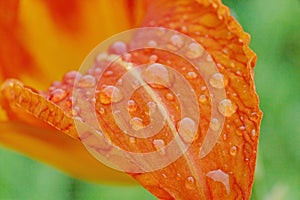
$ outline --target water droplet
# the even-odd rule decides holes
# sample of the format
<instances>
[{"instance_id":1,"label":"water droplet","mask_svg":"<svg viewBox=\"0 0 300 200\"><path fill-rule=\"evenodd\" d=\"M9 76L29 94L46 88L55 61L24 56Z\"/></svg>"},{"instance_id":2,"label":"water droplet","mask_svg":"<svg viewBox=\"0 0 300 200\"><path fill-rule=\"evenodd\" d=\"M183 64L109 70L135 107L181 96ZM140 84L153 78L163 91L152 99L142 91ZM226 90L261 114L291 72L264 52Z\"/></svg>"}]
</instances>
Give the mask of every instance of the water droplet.
<instances>
[{"instance_id":1,"label":"water droplet","mask_svg":"<svg viewBox=\"0 0 300 200\"><path fill-rule=\"evenodd\" d=\"M207 96L205 95L200 95L199 98L199 102L201 103L205 103L207 100Z\"/></svg>"},{"instance_id":2,"label":"water droplet","mask_svg":"<svg viewBox=\"0 0 300 200\"><path fill-rule=\"evenodd\" d=\"M67 92L65 90L61 89L56 89L52 91L51 90L50 99L51 101L55 103L62 101L67 95Z\"/></svg>"},{"instance_id":3,"label":"water droplet","mask_svg":"<svg viewBox=\"0 0 300 200\"><path fill-rule=\"evenodd\" d=\"M72 116L78 116L80 112L80 108L77 106L76 106L72 108Z\"/></svg>"},{"instance_id":4,"label":"water droplet","mask_svg":"<svg viewBox=\"0 0 300 200\"><path fill-rule=\"evenodd\" d=\"M105 109L102 107L99 108L99 113L101 114L105 114Z\"/></svg>"},{"instance_id":5,"label":"water droplet","mask_svg":"<svg viewBox=\"0 0 300 200\"><path fill-rule=\"evenodd\" d=\"M212 118L211 122L210 123L210 128L215 131L219 130L221 125L220 121L216 118Z\"/></svg>"},{"instance_id":6,"label":"water droplet","mask_svg":"<svg viewBox=\"0 0 300 200\"><path fill-rule=\"evenodd\" d=\"M74 82L77 78L78 81L82 76L83 75L79 72L75 71L71 71L67 73L66 73L63 78L63 82L69 84L74 84Z\"/></svg>"},{"instance_id":7,"label":"water droplet","mask_svg":"<svg viewBox=\"0 0 300 200\"><path fill-rule=\"evenodd\" d=\"M196 189L194 188L196 187L195 178L193 176L189 176L185 181L185 187L190 190Z\"/></svg>"},{"instance_id":8,"label":"water droplet","mask_svg":"<svg viewBox=\"0 0 300 200\"><path fill-rule=\"evenodd\" d=\"M158 60L158 56L156 55L152 55L149 57L149 61L153 63L154 63Z\"/></svg>"},{"instance_id":9,"label":"water droplet","mask_svg":"<svg viewBox=\"0 0 300 200\"><path fill-rule=\"evenodd\" d=\"M195 138L196 133L197 129L195 122L191 119L186 117L187 118L183 118L177 125L177 129L180 136L184 142L189 143L193 142L193 141Z\"/></svg>"},{"instance_id":10,"label":"water droplet","mask_svg":"<svg viewBox=\"0 0 300 200\"><path fill-rule=\"evenodd\" d=\"M105 77L109 77L113 75L113 71L107 70L109 71L105 71L103 75Z\"/></svg>"},{"instance_id":11,"label":"water droplet","mask_svg":"<svg viewBox=\"0 0 300 200\"><path fill-rule=\"evenodd\" d=\"M147 104L149 111L148 110L149 114L150 115L151 115L155 113L157 109L157 104L154 102L150 102L152 101L148 102Z\"/></svg>"},{"instance_id":12,"label":"water droplet","mask_svg":"<svg viewBox=\"0 0 300 200\"><path fill-rule=\"evenodd\" d=\"M251 132L252 137L255 137L256 135L256 130L254 129L252 129Z\"/></svg>"},{"instance_id":13,"label":"water droplet","mask_svg":"<svg viewBox=\"0 0 300 200\"><path fill-rule=\"evenodd\" d=\"M229 175L221 170L222 169L217 169L219 170L214 170L207 173L206 176L214 180L215 181L222 183L225 187L227 194L231 193L230 192Z\"/></svg>"},{"instance_id":14,"label":"water droplet","mask_svg":"<svg viewBox=\"0 0 300 200\"><path fill-rule=\"evenodd\" d=\"M141 118L137 117L132 117L134 118L131 118L129 122L132 128L137 131L142 129L144 128L143 123Z\"/></svg>"},{"instance_id":15,"label":"water droplet","mask_svg":"<svg viewBox=\"0 0 300 200\"><path fill-rule=\"evenodd\" d=\"M126 43L125 43L121 41L116 41L118 42L115 42L110 46L108 50L109 54L114 54L121 55L127 52L127 47Z\"/></svg>"},{"instance_id":16,"label":"water droplet","mask_svg":"<svg viewBox=\"0 0 300 200\"><path fill-rule=\"evenodd\" d=\"M144 71L143 73L143 77L144 81L148 83L151 87L155 88L159 88L170 87L172 83L172 78L167 68L163 65L158 63L153 63L155 64L150 64Z\"/></svg>"},{"instance_id":17,"label":"water droplet","mask_svg":"<svg viewBox=\"0 0 300 200\"><path fill-rule=\"evenodd\" d=\"M206 86L202 86L201 89L203 91L204 91L208 88Z\"/></svg>"},{"instance_id":18,"label":"water droplet","mask_svg":"<svg viewBox=\"0 0 300 200\"><path fill-rule=\"evenodd\" d=\"M133 100L129 100L128 103L128 111L131 112L135 112L137 109L137 105L135 101Z\"/></svg>"},{"instance_id":19,"label":"water droplet","mask_svg":"<svg viewBox=\"0 0 300 200\"><path fill-rule=\"evenodd\" d=\"M149 40L151 41L148 41L148 46L153 47L157 47L157 42L153 40Z\"/></svg>"},{"instance_id":20,"label":"water droplet","mask_svg":"<svg viewBox=\"0 0 300 200\"><path fill-rule=\"evenodd\" d=\"M190 72L188 72L187 75L187 79L194 79L198 77L197 73L192 71Z\"/></svg>"},{"instance_id":21,"label":"water droplet","mask_svg":"<svg viewBox=\"0 0 300 200\"><path fill-rule=\"evenodd\" d=\"M171 93L167 93L165 96L167 100L172 101L174 100L174 95Z\"/></svg>"},{"instance_id":22,"label":"water droplet","mask_svg":"<svg viewBox=\"0 0 300 200\"><path fill-rule=\"evenodd\" d=\"M204 52L203 46L202 48L199 44L195 43L192 43L188 45L188 49L186 53L186 56L189 58L194 59L200 57Z\"/></svg>"},{"instance_id":23,"label":"water droplet","mask_svg":"<svg viewBox=\"0 0 300 200\"><path fill-rule=\"evenodd\" d=\"M164 140L160 139L154 139L153 142L154 147L158 152L159 150L161 154L165 154L165 150L163 149L162 149L165 145L165 144Z\"/></svg>"},{"instance_id":24,"label":"water droplet","mask_svg":"<svg viewBox=\"0 0 300 200\"><path fill-rule=\"evenodd\" d=\"M236 112L237 108L238 107L234 104L232 102L230 99L225 99L221 101L220 102L218 106L218 109L220 113L226 117L230 117L231 116Z\"/></svg>"},{"instance_id":25,"label":"water droplet","mask_svg":"<svg viewBox=\"0 0 300 200\"><path fill-rule=\"evenodd\" d=\"M240 125L239 130L246 130L246 127L245 126L241 126Z\"/></svg>"},{"instance_id":26,"label":"water droplet","mask_svg":"<svg viewBox=\"0 0 300 200\"><path fill-rule=\"evenodd\" d=\"M206 59L208 62L212 62L213 60L211 56L212 55L207 55Z\"/></svg>"},{"instance_id":27,"label":"water droplet","mask_svg":"<svg viewBox=\"0 0 300 200\"><path fill-rule=\"evenodd\" d=\"M173 35L170 39L170 43L171 43L174 48L175 46L175 50L182 47L184 44L184 42L181 36L179 35Z\"/></svg>"},{"instance_id":28,"label":"water droplet","mask_svg":"<svg viewBox=\"0 0 300 200\"><path fill-rule=\"evenodd\" d=\"M79 80L78 85L78 87L84 88L88 88L93 87L96 85L96 79L91 75L85 75Z\"/></svg>"},{"instance_id":29,"label":"water droplet","mask_svg":"<svg viewBox=\"0 0 300 200\"><path fill-rule=\"evenodd\" d=\"M121 101L123 98L123 96L121 92L117 87L113 86L107 86L101 90L99 96L100 103L105 104L115 103Z\"/></svg>"},{"instance_id":30,"label":"water droplet","mask_svg":"<svg viewBox=\"0 0 300 200\"><path fill-rule=\"evenodd\" d=\"M132 136L129 137L129 142L133 144L137 143L136 142L136 138Z\"/></svg>"},{"instance_id":31,"label":"water droplet","mask_svg":"<svg viewBox=\"0 0 300 200\"><path fill-rule=\"evenodd\" d=\"M233 156L235 156L237 152L237 147L236 146L232 146L230 149L230 154Z\"/></svg>"},{"instance_id":32,"label":"water droplet","mask_svg":"<svg viewBox=\"0 0 300 200\"><path fill-rule=\"evenodd\" d=\"M214 73L216 74L212 75L209 81L212 87L217 88L219 88L220 89L225 87L224 76L223 74L219 73Z\"/></svg>"}]
</instances>

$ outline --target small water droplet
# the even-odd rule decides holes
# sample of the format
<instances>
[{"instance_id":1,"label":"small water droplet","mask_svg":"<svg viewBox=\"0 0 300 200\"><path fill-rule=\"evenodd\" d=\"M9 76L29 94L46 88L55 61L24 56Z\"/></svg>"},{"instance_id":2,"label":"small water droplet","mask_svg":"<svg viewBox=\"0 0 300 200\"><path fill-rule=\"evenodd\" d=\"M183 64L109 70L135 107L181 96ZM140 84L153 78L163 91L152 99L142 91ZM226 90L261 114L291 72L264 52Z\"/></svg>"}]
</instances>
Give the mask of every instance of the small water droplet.
<instances>
[{"instance_id":1,"label":"small water droplet","mask_svg":"<svg viewBox=\"0 0 300 200\"><path fill-rule=\"evenodd\" d=\"M239 130L246 130L246 127L245 126L241 126L240 125Z\"/></svg>"},{"instance_id":2,"label":"small water droplet","mask_svg":"<svg viewBox=\"0 0 300 200\"><path fill-rule=\"evenodd\" d=\"M221 170L222 169L217 169L219 170L214 170L207 173L206 176L214 180L215 181L222 183L225 187L227 194L231 193L230 192L229 175Z\"/></svg>"},{"instance_id":3,"label":"small water droplet","mask_svg":"<svg viewBox=\"0 0 300 200\"><path fill-rule=\"evenodd\" d=\"M167 93L165 96L167 100L172 101L174 100L174 95L171 93Z\"/></svg>"},{"instance_id":4,"label":"small water droplet","mask_svg":"<svg viewBox=\"0 0 300 200\"><path fill-rule=\"evenodd\" d=\"M207 100L207 96L205 95L200 95L199 98L199 102L201 103L205 103Z\"/></svg>"},{"instance_id":5,"label":"small water droplet","mask_svg":"<svg viewBox=\"0 0 300 200\"><path fill-rule=\"evenodd\" d=\"M165 144L164 140L160 139L154 139L153 142L154 147L158 152L159 150L161 154L165 154L165 150L163 149L162 149L165 145Z\"/></svg>"},{"instance_id":6,"label":"small water droplet","mask_svg":"<svg viewBox=\"0 0 300 200\"><path fill-rule=\"evenodd\" d=\"M80 112L80 108L77 106L76 106L72 108L72 116L78 116Z\"/></svg>"},{"instance_id":7,"label":"small water droplet","mask_svg":"<svg viewBox=\"0 0 300 200\"><path fill-rule=\"evenodd\" d=\"M181 36L179 35L173 35L170 39L170 43L171 43L174 48L175 46L175 49L173 50L175 50L182 47L184 44L184 42Z\"/></svg>"},{"instance_id":8,"label":"small water droplet","mask_svg":"<svg viewBox=\"0 0 300 200\"><path fill-rule=\"evenodd\" d=\"M238 107L234 104L232 102L230 99L225 99L221 101L220 102L218 106L218 109L220 113L226 117L230 117L231 116L236 112L237 108Z\"/></svg>"},{"instance_id":9,"label":"small water droplet","mask_svg":"<svg viewBox=\"0 0 300 200\"><path fill-rule=\"evenodd\" d=\"M158 63L153 63L155 64L151 64L144 70L143 75L143 77L144 81L148 83L151 87L155 88L159 88L170 87L172 83L172 78L170 73L167 68L163 65Z\"/></svg>"},{"instance_id":10,"label":"small water droplet","mask_svg":"<svg viewBox=\"0 0 300 200\"><path fill-rule=\"evenodd\" d=\"M103 75L105 77L109 77L113 75L113 71L109 70L107 71L105 71Z\"/></svg>"},{"instance_id":11,"label":"small water droplet","mask_svg":"<svg viewBox=\"0 0 300 200\"><path fill-rule=\"evenodd\" d=\"M128 103L128 111L131 112L135 112L137 109L137 105L135 101L133 100L129 100Z\"/></svg>"},{"instance_id":12,"label":"small water droplet","mask_svg":"<svg viewBox=\"0 0 300 200\"><path fill-rule=\"evenodd\" d=\"M132 117L134 118L131 118L129 122L132 128L137 131L142 129L144 128L143 123L141 118L137 117Z\"/></svg>"},{"instance_id":13,"label":"small water droplet","mask_svg":"<svg viewBox=\"0 0 300 200\"><path fill-rule=\"evenodd\" d=\"M154 102L151 101L147 103L147 104L149 111L148 110L149 114L150 115L151 115L155 113L157 109L157 104Z\"/></svg>"},{"instance_id":14,"label":"small water droplet","mask_svg":"<svg viewBox=\"0 0 300 200\"><path fill-rule=\"evenodd\" d=\"M105 104L115 103L121 101L123 98L123 96L121 92L117 87L113 86L105 86L100 92L99 97L100 103Z\"/></svg>"},{"instance_id":15,"label":"small water droplet","mask_svg":"<svg viewBox=\"0 0 300 200\"><path fill-rule=\"evenodd\" d=\"M152 55L149 57L149 61L153 63L154 63L158 60L158 56L156 55Z\"/></svg>"},{"instance_id":16,"label":"small water droplet","mask_svg":"<svg viewBox=\"0 0 300 200\"><path fill-rule=\"evenodd\" d=\"M99 108L99 113L101 114L105 114L105 109L102 107Z\"/></svg>"},{"instance_id":17,"label":"small water droplet","mask_svg":"<svg viewBox=\"0 0 300 200\"><path fill-rule=\"evenodd\" d=\"M148 41L148 46L153 47L157 47L157 42L153 40L149 40L151 41Z\"/></svg>"},{"instance_id":18,"label":"small water droplet","mask_svg":"<svg viewBox=\"0 0 300 200\"><path fill-rule=\"evenodd\" d=\"M66 73L63 78L63 82L69 84L74 84L74 82L77 78L78 81L82 76L83 75L79 72L75 71L71 71L67 73Z\"/></svg>"},{"instance_id":19,"label":"small water droplet","mask_svg":"<svg viewBox=\"0 0 300 200\"><path fill-rule=\"evenodd\" d=\"M196 72L190 71L192 72L188 72L187 75L187 79L191 79L189 80L193 79L196 79L198 76Z\"/></svg>"},{"instance_id":20,"label":"small water droplet","mask_svg":"<svg viewBox=\"0 0 300 200\"><path fill-rule=\"evenodd\" d=\"M96 79L91 75L85 75L79 80L78 85L78 87L84 88L88 88L93 87L96 85Z\"/></svg>"},{"instance_id":21,"label":"small water droplet","mask_svg":"<svg viewBox=\"0 0 300 200\"><path fill-rule=\"evenodd\" d=\"M114 54L121 55L127 52L127 47L126 43L125 43L121 41L116 41L118 42L115 42L110 46L108 50L109 54Z\"/></svg>"},{"instance_id":22,"label":"small water droplet","mask_svg":"<svg viewBox=\"0 0 300 200\"><path fill-rule=\"evenodd\" d=\"M50 99L51 101L55 103L62 101L67 95L67 92L65 90L61 89L56 89L52 91L51 90Z\"/></svg>"},{"instance_id":23,"label":"small water droplet","mask_svg":"<svg viewBox=\"0 0 300 200\"><path fill-rule=\"evenodd\" d=\"M196 184L195 179L193 176L189 176L185 181L185 187L190 190L192 190L196 188Z\"/></svg>"},{"instance_id":24,"label":"small water droplet","mask_svg":"<svg viewBox=\"0 0 300 200\"><path fill-rule=\"evenodd\" d=\"M252 129L251 132L252 137L255 137L256 135L256 130L254 129Z\"/></svg>"},{"instance_id":25,"label":"small water droplet","mask_svg":"<svg viewBox=\"0 0 300 200\"><path fill-rule=\"evenodd\" d=\"M188 49L186 53L186 56L189 58L194 59L199 57L204 53L204 49L198 44L196 43L192 43L188 45Z\"/></svg>"},{"instance_id":26,"label":"small water droplet","mask_svg":"<svg viewBox=\"0 0 300 200\"><path fill-rule=\"evenodd\" d=\"M237 147L236 146L232 146L230 149L230 154L233 156L235 156L237 152Z\"/></svg>"},{"instance_id":27,"label":"small water droplet","mask_svg":"<svg viewBox=\"0 0 300 200\"><path fill-rule=\"evenodd\" d=\"M220 121L216 118L212 118L211 122L210 123L210 128L215 131L219 130L221 125Z\"/></svg>"},{"instance_id":28,"label":"small water droplet","mask_svg":"<svg viewBox=\"0 0 300 200\"><path fill-rule=\"evenodd\" d=\"M212 87L217 88L219 88L220 89L225 87L224 76L223 74L219 73L214 73L216 74L212 75L209 81Z\"/></svg>"},{"instance_id":29,"label":"small water droplet","mask_svg":"<svg viewBox=\"0 0 300 200\"><path fill-rule=\"evenodd\" d=\"M206 86L202 86L201 89L203 91L204 91L208 88Z\"/></svg>"},{"instance_id":30,"label":"small water droplet","mask_svg":"<svg viewBox=\"0 0 300 200\"><path fill-rule=\"evenodd\" d=\"M177 128L178 132L183 141L187 143L190 143L194 141L197 129L195 122L191 119L187 117L184 117L179 123L178 121Z\"/></svg>"},{"instance_id":31,"label":"small water droplet","mask_svg":"<svg viewBox=\"0 0 300 200\"><path fill-rule=\"evenodd\" d=\"M136 142L136 138L132 136L129 137L129 142L133 144L137 143Z\"/></svg>"}]
</instances>

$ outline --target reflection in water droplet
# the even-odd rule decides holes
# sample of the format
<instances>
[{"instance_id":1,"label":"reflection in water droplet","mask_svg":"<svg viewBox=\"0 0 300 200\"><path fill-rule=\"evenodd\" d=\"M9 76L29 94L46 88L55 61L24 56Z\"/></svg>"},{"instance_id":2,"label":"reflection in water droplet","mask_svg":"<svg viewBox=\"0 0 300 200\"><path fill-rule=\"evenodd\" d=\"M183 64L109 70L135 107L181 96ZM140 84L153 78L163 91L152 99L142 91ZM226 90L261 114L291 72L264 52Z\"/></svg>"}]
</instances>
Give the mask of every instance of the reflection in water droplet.
<instances>
[{"instance_id":1,"label":"reflection in water droplet","mask_svg":"<svg viewBox=\"0 0 300 200\"><path fill-rule=\"evenodd\" d=\"M129 100L128 103L128 111L131 112L135 112L137 109L137 105L135 101L133 100Z\"/></svg>"},{"instance_id":2,"label":"reflection in water droplet","mask_svg":"<svg viewBox=\"0 0 300 200\"><path fill-rule=\"evenodd\" d=\"M157 42L153 40L149 40L151 41L148 41L148 46L153 47L157 47Z\"/></svg>"},{"instance_id":3,"label":"reflection in water droplet","mask_svg":"<svg viewBox=\"0 0 300 200\"><path fill-rule=\"evenodd\" d=\"M126 43L125 43L121 41L116 41L118 42L115 42L110 46L108 50L109 54L114 54L121 55L127 52L127 47Z\"/></svg>"},{"instance_id":4,"label":"reflection in water droplet","mask_svg":"<svg viewBox=\"0 0 300 200\"><path fill-rule=\"evenodd\" d=\"M178 122L177 126L178 132L183 141L187 143L192 143L195 138L196 133L197 129L195 122L191 119L186 117L187 118L183 118L180 122Z\"/></svg>"},{"instance_id":5,"label":"reflection in water droplet","mask_svg":"<svg viewBox=\"0 0 300 200\"><path fill-rule=\"evenodd\" d=\"M187 79L191 79L189 80L193 79L196 79L198 76L196 72L190 71L192 72L188 72L187 75Z\"/></svg>"},{"instance_id":6,"label":"reflection in water droplet","mask_svg":"<svg viewBox=\"0 0 300 200\"><path fill-rule=\"evenodd\" d=\"M113 86L107 86L101 90L99 96L100 94L100 99L99 97L100 103L105 104L115 103L121 101L123 98L123 96L121 92L117 87Z\"/></svg>"},{"instance_id":7,"label":"reflection in water droplet","mask_svg":"<svg viewBox=\"0 0 300 200\"><path fill-rule=\"evenodd\" d=\"M99 113L101 114L105 114L105 109L102 107L99 108Z\"/></svg>"},{"instance_id":8,"label":"reflection in water droplet","mask_svg":"<svg viewBox=\"0 0 300 200\"><path fill-rule=\"evenodd\" d=\"M196 188L196 184L195 179L193 176L189 176L185 181L185 186L188 190L192 190Z\"/></svg>"},{"instance_id":9,"label":"reflection in water droplet","mask_svg":"<svg viewBox=\"0 0 300 200\"><path fill-rule=\"evenodd\" d=\"M219 130L221 125L220 121L216 118L212 118L211 122L210 123L210 128L215 131Z\"/></svg>"},{"instance_id":10,"label":"reflection in water droplet","mask_svg":"<svg viewBox=\"0 0 300 200\"><path fill-rule=\"evenodd\" d=\"M162 149L165 145L165 144L164 140L160 139L154 139L153 142L154 147L158 152L159 150L161 154L165 154L165 153L164 149Z\"/></svg>"},{"instance_id":11,"label":"reflection in water droplet","mask_svg":"<svg viewBox=\"0 0 300 200\"><path fill-rule=\"evenodd\" d=\"M174 100L174 95L171 93L167 93L165 96L167 100L172 101Z\"/></svg>"},{"instance_id":12,"label":"reflection in water droplet","mask_svg":"<svg viewBox=\"0 0 300 200\"><path fill-rule=\"evenodd\" d=\"M53 89L55 90L51 91L50 98L51 101L55 103L62 101L67 95L67 92L65 90L61 89Z\"/></svg>"},{"instance_id":13,"label":"reflection in water droplet","mask_svg":"<svg viewBox=\"0 0 300 200\"><path fill-rule=\"evenodd\" d=\"M172 83L172 79L170 73L167 68L163 65L158 63L153 63L155 64L151 64L144 70L143 75L143 77L144 81L148 83L151 87L155 88L159 88L170 87Z\"/></svg>"},{"instance_id":14,"label":"reflection in water droplet","mask_svg":"<svg viewBox=\"0 0 300 200\"><path fill-rule=\"evenodd\" d=\"M109 71L105 71L103 75L105 77L109 77L113 75L113 71L107 70Z\"/></svg>"},{"instance_id":15,"label":"reflection in water droplet","mask_svg":"<svg viewBox=\"0 0 300 200\"><path fill-rule=\"evenodd\" d=\"M200 95L199 97L199 101L200 103L204 103L208 100L207 99L206 95Z\"/></svg>"},{"instance_id":16,"label":"reflection in water droplet","mask_svg":"<svg viewBox=\"0 0 300 200\"><path fill-rule=\"evenodd\" d=\"M88 88L93 87L96 85L96 79L91 75L85 75L79 80L78 85L78 87L84 88Z\"/></svg>"},{"instance_id":17,"label":"reflection in water droplet","mask_svg":"<svg viewBox=\"0 0 300 200\"><path fill-rule=\"evenodd\" d=\"M255 137L256 135L256 130L254 129L252 129L251 132L252 137Z\"/></svg>"},{"instance_id":18,"label":"reflection in water droplet","mask_svg":"<svg viewBox=\"0 0 300 200\"><path fill-rule=\"evenodd\" d=\"M237 152L237 147L236 146L232 146L230 149L230 154L233 156L235 156Z\"/></svg>"},{"instance_id":19,"label":"reflection in water droplet","mask_svg":"<svg viewBox=\"0 0 300 200\"><path fill-rule=\"evenodd\" d=\"M214 181L221 182L225 187L227 194L231 193L230 192L229 175L226 173L225 173L220 169L216 170L214 170L207 173L206 176L214 180Z\"/></svg>"},{"instance_id":20,"label":"reflection in water droplet","mask_svg":"<svg viewBox=\"0 0 300 200\"><path fill-rule=\"evenodd\" d=\"M236 112L237 108L238 107L234 104L232 102L230 99L225 99L221 101L220 102L218 106L218 109L220 113L226 117L230 117L231 116Z\"/></svg>"},{"instance_id":21,"label":"reflection in water droplet","mask_svg":"<svg viewBox=\"0 0 300 200\"><path fill-rule=\"evenodd\" d=\"M134 118L131 118L129 122L132 128L133 129L137 131L142 129L144 128L143 123L141 118L137 117L132 117Z\"/></svg>"},{"instance_id":22,"label":"reflection in water droplet","mask_svg":"<svg viewBox=\"0 0 300 200\"><path fill-rule=\"evenodd\" d=\"M217 88L219 88L220 89L225 87L224 76L223 74L219 73L214 73L216 74L212 75L209 81L212 87Z\"/></svg>"},{"instance_id":23,"label":"reflection in water droplet","mask_svg":"<svg viewBox=\"0 0 300 200\"><path fill-rule=\"evenodd\" d=\"M153 63L154 63L158 60L158 56L156 55L152 55L149 57L149 61Z\"/></svg>"},{"instance_id":24,"label":"reflection in water droplet","mask_svg":"<svg viewBox=\"0 0 300 200\"><path fill-rule=\"evenodd\" d=\"M204 52L204 49L197 43L192 43L190 44L189 44L186 54L187 57L193 59L200 57Z\"/></svg>"}]
</instances>

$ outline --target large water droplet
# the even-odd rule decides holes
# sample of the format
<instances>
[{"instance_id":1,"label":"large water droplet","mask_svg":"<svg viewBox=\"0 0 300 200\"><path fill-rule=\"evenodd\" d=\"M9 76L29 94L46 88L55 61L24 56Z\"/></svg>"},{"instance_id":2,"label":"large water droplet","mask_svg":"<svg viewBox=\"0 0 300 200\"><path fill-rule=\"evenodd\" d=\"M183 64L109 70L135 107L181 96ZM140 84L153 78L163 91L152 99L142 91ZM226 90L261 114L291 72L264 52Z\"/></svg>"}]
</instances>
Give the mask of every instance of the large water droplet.
<instances>
[{"instance_id":1,"label":"large water droplet","mask_svg":"<svg viewBox=\"0 0 300 200\"><path fill-rule=\"evenodd\" d=\"M189 143L193 142L194 139L196 139L195 136L197 132L197 128L195 123L194 120L191 119L186 117L187 118L183 118L177 125L178 132L180 136L184 142Z\"/></svg>"},{"instance_id":2,"label":"large water droplet","mask_svg":"<svg viewBox=\"0 0 300 200\"><path fill-rule=\"evenodd\" d=\"M127 52L127 47L126 43L122 42L123 41L118 41L114 43L109 47L108 51L109 53L110 54L114 54L121 55Z\"/></svg>"},{"instance_id":3,"label":"large water droplet","mask_svg":"<svg viewBox=\"0 0 300 200\"><path fill-rule=\"evenodd\" d=\"M101 90L99 96L100 96L99 101L100 99L100 103L105 104L115 103L121 101L123 98L123 96L121 92L117 87L113 86L107 86Z\"/></svg>"},{"instance_id":4,"label":"large water droplet","mask_svg":"<svg viewBox=\"0 0 300 200\"><path fill-rule=\"evenodd\" d=\"M79 80L78 85L79 87L83 88L87 88L94 87L96 84L96 79L91 75L85 75Z\"/></svg>"},{"instance_id":5,"label":"large water droplet","mask_svg":"<svg viewBox=\"0 0 300 200\"><path fill-rule=\"evenodd\" d=\"M165 144L164 140L160 139L154 139L153 142L154 147L158 152L159 150L161 154L165 154L165 153L164 149L162 149L165 145Z\"/></svg>"},{"instance_id":6,"label":"large water droplet","mask_svg":"<svg viewBox=\"0 0 300 200\"><path fill-rule=\"evenodd\" d=\"M65 90L61 89L53 89L55 90L51 91L50 98L51 101L55 103L62 101L67 95L67 92Z\"/></svg>"},{"instance_id":7,"label":"large water droplet","mask_svg":"<svg viewBox=\"0 0 300 200\"><path fill-rule=\"evenodd\" d=\"M224 75L220 73L214 73L216 74L212 75L209 81L212 86L212 87L217 88L219 88L220 89L225 87Z\"/></svg>"},{"instance_id":8,"label":"large water droplet","mask_svg":"<svg viewBox=\"0 0 300 200\"><path fill-rule=\"evenodd\" d=\"M198 44L196 43L192 43L188 45L188 48L186 54L187 57L193 59L200 57L204 52L204 49Z\"/></svg>"},{"instance_id":9,"label":"large water droplet","mask_svg":"<svg viewBox=\"0 0 300 200\"><path fill-rule=\"evenodd\" d=\"M144 81L148 83L151 87L158 88L170 87L172 83L172 78L170 73L167 68L163 65L158 63L153 63L155 64L151 64L145 69L143 73L143 77Z\"/></svg>"},{"instance_id":10,"label":"large water droplet","mask_svg":"<svg viewBox=\"0 0 300 200\"><path fill-rule=\"evenodd\" d=\"M74 84L74 82L76 79L80 79L82 76L83 75L79 72L75 71L71 71L67 73L66 73L63 78L63 82L69 84Z\"/></svg>"},{"instance_id":11,"label":"large water droplet","mask_svg":"<svg viewBox=\"0 0 300 200\"><path fill-rule=\"evenodd\" d=\"M226 117L230 117L231 116L236 112L237 108L238 107L234 104L232 102L230 99L225 99L221 101L220 102L218 106L218 109L220 113Z\"/></svg>"},{"instance_id":12,"label":"large water droplet","mask_svg":"<svg viewBox=\"0 0 300 200\"><path fill-rule=\"evenodd\" d=\"M195 179L193 176L189 176L185 181L185 187L190 190L192 190L196 188L196 184Z\"/></svg>"},{"instance_id":13,"label":"large water droplet","mask_svg":"<svg viewBox=\"0 0 300 200\"><path fill-rule=\"evenodd\" d=\"M219 130L221 125L220 121L216 118L212 118L211 122L210 123L210 128L215 131Z\"/></svg>"},{"instance_id":14,"label":"large water droplet","mask_svg":"<svg viewBox=\"0 0 300 200\"><path fill-rule=\"evenodd\" d=\"M227 194L231 193L230 192L229 175L226 173L225 173L220 169L216 170L214 170L207 173L206 176L214 180L214 181L221 182L225 187Z\"/></svg>"},{"instance_id":15,"label":"large water droplet","mask_svg":"<svg viewBox=\"0 0 300 200\"><path fill-rule=\"evenodd\" d=\"M129 122L132 128L137 131L143 129L144 127L143 123L141 118L137 117L132 117L134 118L131 118Z\"/></svg>"},{"instance_id":16,"label":"large water droplet","mask_svg":"<svg viewBox=\"0 0 300 200\"><path fill-rule=\"evenodd\" d=\"M174 35L170 38L170 42L172 46L169 46L170 49L175 50L176 50L180 48L184 45L184 42L181 36L179 35Z\"/></svg>"}]
</instances>

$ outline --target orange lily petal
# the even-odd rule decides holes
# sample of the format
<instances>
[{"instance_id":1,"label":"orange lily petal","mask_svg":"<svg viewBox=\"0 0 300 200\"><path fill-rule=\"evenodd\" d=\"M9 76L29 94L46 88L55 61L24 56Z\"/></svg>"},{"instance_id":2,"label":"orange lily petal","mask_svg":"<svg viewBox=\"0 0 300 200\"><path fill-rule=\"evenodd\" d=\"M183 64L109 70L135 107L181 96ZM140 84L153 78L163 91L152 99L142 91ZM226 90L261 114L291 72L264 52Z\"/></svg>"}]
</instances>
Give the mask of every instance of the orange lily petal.
<instances>
[{"instance_id":1,"label":"orange lily petal","mask_svg":"<svg viewBox=\"0 0 300 200\"><path fill-rule=\"evenodd\" d=\"M3 84L1 92L2 94L2 104L6 109L8 116L15 119L10 122L0 122L0 127L2 131L0 135L0 143L10 148L16 149L32 157L45 162L51 165L59 168L76 177L97 182L102 181L108 183L133 183L129 176L114 170L102 164L89 154L85 148L78 139L73 120L58 107L40 95L30 89L23 86L19 81L13 80L8 80ZM60 130L56 130L44 123L46 121L53 126Z\"/></svg>"},{"instance_id":2,"label":"orange lily petal","mask_svg":"<svg viewBox=\"0 0 300 200\"><path fill-rule=\"evenodd\" d=\"M191 36L204 46L217 64L219 70L228 80L226 87L227 97L235 107L231 116L227 116L222 136L209 154L200 159L199 151L204 135L199 136L189 149L187 153L170 165L160 170L145 173L131 174L141 184L160 199L249 199L253 182L261 112L258 107L258 101L253 82L253 69L256 59L255 54L248 48L249 37L229 14L229 10L218 1L187 1L183 0L173 1L161 0L163 1L150 1L148 11L143 26L161 26L177 30ZM72 125L68 113L73 111L67 101L71 88L64 83L49 89L43 96L22 88L22 84L15 82L8 82L2 89L2 94L6 105L6 109L18 117L19 110L14 107L21 103L29 113L43 120L70 135L76 138L76 131L72 129L73 125L65 126L64 119ZM117 127L112 120L112 114L108 107L103 106L107 116L102 116L98 113L99 123L104 126L109 137L113 138L115 142L125 149L142 151L153 150L153 147L138 139L134 147L123 142L129 138L123 138ZM197 133L205 133L209 127L210 116L209 112L211 104L200 105L202 111L200 128ZM37 111L29 102L36 101L45 103L46 108L53 108L55 115L49 118L41 115L41 110ZM110 84L122 73L122 67L115 66L114 76L103 80ZM197 81L189 81L198 94L201 95L200 88L204 84L198 76ZM144 102L148 100L141 91L136 93L134 97L137 102ZM171 56L169 60L174 66L177 70L183 62ZM19 91L16 86L22 89L18 95L25 96L25 102L21 102L14 94ZM138 63L147 52L140 52L133 60ZM174 104L166 103L169 112L175 112ZM165 55L160 52L155 52L162 63ZM137 112L136 116L141 117L145 114ZM146 124L150 119L144 116L146 122L141 122ZM175 115L175 122L180 117ZM51 103L47 98L56 104ZM26 99L31 99L27 103Z\"/></svg>"}]
</instances>

